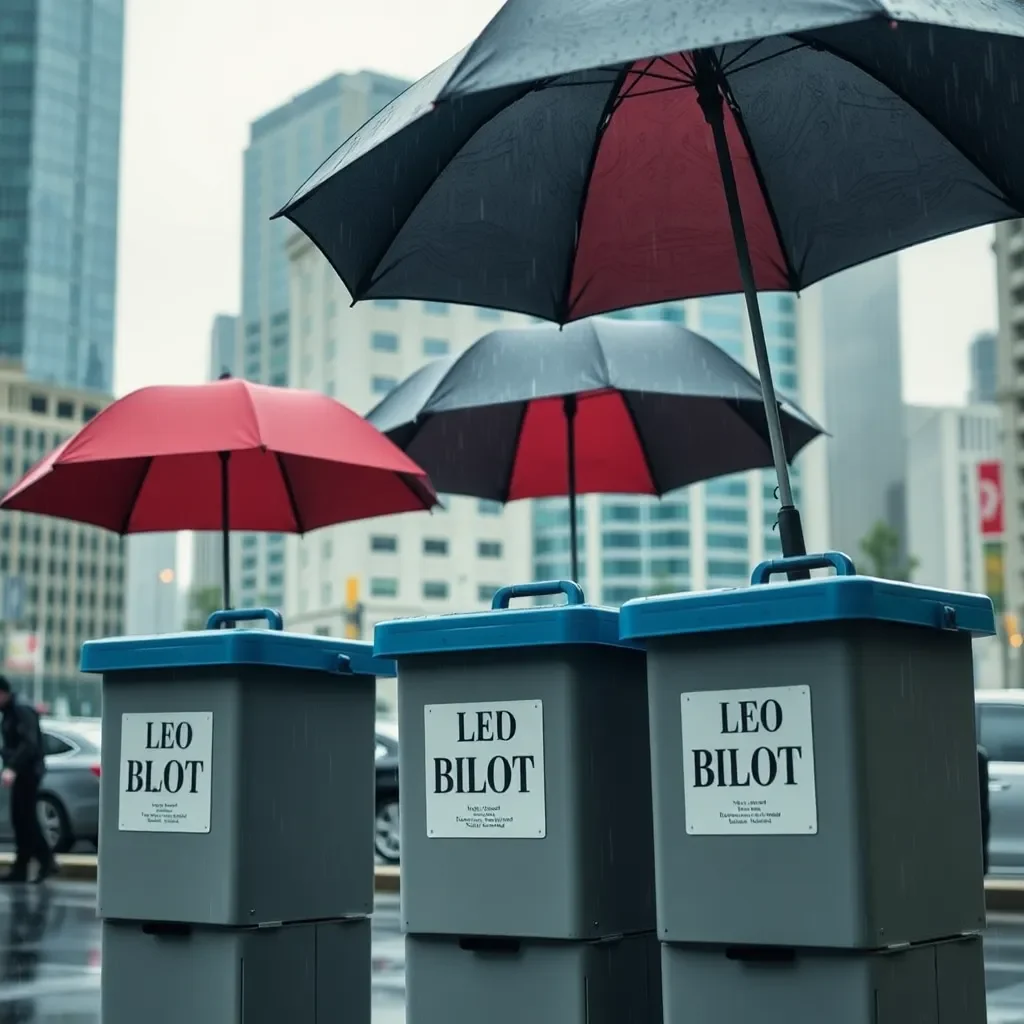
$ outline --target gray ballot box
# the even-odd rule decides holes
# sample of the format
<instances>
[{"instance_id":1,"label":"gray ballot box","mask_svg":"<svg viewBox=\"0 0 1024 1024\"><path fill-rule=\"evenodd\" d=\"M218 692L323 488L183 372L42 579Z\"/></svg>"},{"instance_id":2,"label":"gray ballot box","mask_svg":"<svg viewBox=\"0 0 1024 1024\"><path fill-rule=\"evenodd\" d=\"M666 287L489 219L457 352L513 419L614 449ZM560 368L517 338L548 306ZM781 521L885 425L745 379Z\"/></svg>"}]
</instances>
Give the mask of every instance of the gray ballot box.
<instances>
[{"instance_id":1,"label":"gray ballot box","mask_svg":"<svg viewBox=\"0 0 1024 1024\"><path fill-rule=\"evenodd\" d=\"M96 640L83 645L82 670L103 675L102 739L106 754L101 790L98 914L104 921L104 1024L193 1021L262 1021L260 962L279 955L275 984L314 994L326 1009L338 988L317 974L330 950L348 951L349 964L329 963L329 970L369 974L369 916L373 905L373 814L376 677L394 675L394 664L374 658L370 644L282 632L281 616L268 608L214 613L205 632ZM217 975L203 1014L182 1016L182 1007L201 993L188 982L192 971L196 978ZM217 996L233 971L246 977L222 1001ZM271 629L216 628L266 617ZM304 977L288 978L286 966L301 963ZM305 957L309 944L325 955ZM242 1011L238 992L250 993ZM347 1019L368 1021L368 1011Z\"/></svg>"},{"instance_id":2,"label":"gray ballot box","mask_svg":"<svg viewBox=\"0 0 1024 1024\"><path fill-rule=\"evenodd\" d=\"M406 934L408 1024L478 1020L480 1013L555 1022L587 1021L585 992L608 992L610 974L644 1006L648 991L660 1010L660 980L654 930L653 846L644 654L640 646L619 640L617 612L587 605L576 583L557 581L502 588L495 594L491 611L385 622L375 628L375 654L397 660L401 779L402 919ZM510 599L564 593L567 605L509 609ZM473 994L490 993L482 1003Z\"/></svg>"},{"instance_id":3,"label":"gray ballot box","mask_svg":"<svg viewBox=\"0 0 1024 1024\"><path fill-rule=\"evenodd\" d=\"M989 598L857 576L847 556L831 553L758 565L749 588L649 598L627 603L620 612L621 636L647 644L658 916L668 1020L700 1024L748 1020L818 1021L821 1007L810 995L829 986L867 992L883 974L890 989L910 986L939 952L892 958L893 952L977 932L984 924L981 832L973 696L972 637L994 633L994 614ZM831 565L835 576L767 585L772 574ZM786 1016L800 992L814 1013ZM956 961L960 972L982 971L979 958ZM738 1007L731 1017L712 1008L728 1004ZM790 980L754 985L753 977ZM903 1020L938 1021L938 1016L909 1016ZM746 968L760 960L761 975ZM840 987L835 972L849 975Z\"/></svg>"}]
</instances>

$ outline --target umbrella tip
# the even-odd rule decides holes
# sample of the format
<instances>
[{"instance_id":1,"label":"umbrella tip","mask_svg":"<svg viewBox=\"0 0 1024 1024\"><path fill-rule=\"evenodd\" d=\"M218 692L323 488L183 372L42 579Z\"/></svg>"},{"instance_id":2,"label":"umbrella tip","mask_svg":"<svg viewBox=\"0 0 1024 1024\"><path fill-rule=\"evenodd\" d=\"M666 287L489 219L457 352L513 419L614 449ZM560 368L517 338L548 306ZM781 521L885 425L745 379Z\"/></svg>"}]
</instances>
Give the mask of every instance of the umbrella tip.
<instances>
[{"instance_id":1,"label":"umbrella tip","mask_svg":"<svg viewBox=\"0 0 1024 1024\"><path fill-rule=\"evenodd\" d=\"M218 380L225 380L232 379L232 374L227 370L223 370L218 377Z\"/></svg>"}]
</instances>

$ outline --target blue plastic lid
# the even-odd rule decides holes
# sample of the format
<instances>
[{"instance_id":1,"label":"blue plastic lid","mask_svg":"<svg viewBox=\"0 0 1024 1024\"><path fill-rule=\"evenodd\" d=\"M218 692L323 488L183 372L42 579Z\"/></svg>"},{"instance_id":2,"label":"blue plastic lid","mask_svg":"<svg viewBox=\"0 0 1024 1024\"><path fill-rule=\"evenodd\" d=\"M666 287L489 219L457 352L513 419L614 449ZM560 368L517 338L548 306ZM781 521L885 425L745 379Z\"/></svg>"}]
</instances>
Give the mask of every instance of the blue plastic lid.
<instances>
[{"instance_id":1,"label":"blue plastic lid","mask_svg":"<svg viewBox=\"0 0 1024 1024\"><path fill-rule=\"evenodd\" d=\"M372 643L282 632L280 614L267 609L247 609L234 612L218 612L211 616L207 626L263 618L269 619L271 629L218 629L162 635L121 637L88 641L82 646L81 671L89 673L111 673L152 669L238 665L265 666L315 671L343 675L396 676L395 662L374 657Z\"/></svg>"},{"instance_id":2,"label":"blue plastic lid","mask_svg":"<svg viewBox=\"0 0 1024 1024\"><path fill-rule=\"evenodd\" d=\"M854 575L853 563L843 554L833 552L763 563L754 570L750 587L635 599L624 605L620 612L620 636L634 640L677 635L804 624L858 620L882 621L982 636L995 634L994 609L989 597ZM836 568L839 575L782 583L770 586L763 585L771 575L826 566Z\"/></svg>"},{"instance_id":3,"label":"blue plastic lid","mask_svg":"<svg viewBox=\"0 0 1024 1024\"><path fill-rule=\"evenodd\" d=\"M546 581L502 588L495 594L490 611L395 620L376 624L373 650L376 656L392 658L435 653L565 645L598 645L641 649L639 645L620 639L618 611L584 604L583 589L569 581ZM508 608L509 601L516 597L548 596L561 593L567 597L567 605L513 609Z\"/></svg>"}]
</instances>

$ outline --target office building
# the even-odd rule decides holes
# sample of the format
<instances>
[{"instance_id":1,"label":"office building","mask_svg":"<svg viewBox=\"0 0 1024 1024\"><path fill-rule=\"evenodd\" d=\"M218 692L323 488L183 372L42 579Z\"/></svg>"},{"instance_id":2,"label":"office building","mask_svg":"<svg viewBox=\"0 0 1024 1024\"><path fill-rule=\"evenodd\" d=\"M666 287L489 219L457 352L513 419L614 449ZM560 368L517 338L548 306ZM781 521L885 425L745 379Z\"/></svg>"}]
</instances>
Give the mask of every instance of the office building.
<instances>
[{"instance_id":1,"label":"office building","mask_svg":"<svg viewBox=\"0 0 1024 1024\"><path fill-rule=\"evenodd\" d=\"M747 585L753 565L781 553L775 522L778 506L774 471L756 470L689 487L659 499L626 495L590 495L580 501L578 513L581 579L590 600L612 605L652 593ZM776 387L781 394L792 396L811 414L823 418L820 336L820 295L811 293L798 303L791 295L765 294L760 299ZM617 313L617 319L663 319L680 323L713 340L727 352L757 372L748 321L742 296L722 296ZM796 461L792 471L795 498L801 511L809 551L827 548L828 500L823 442L819 438ZM537 578L557 578L569 575L570 541L567 501L550 498L533 504L533 575Z\"/></svg>"},{"instance_id":2,"label":"office building","mask_svg":"<svg viewBox=\"0 0 1024 1024\"><path fill-rule=\"evenodd\" d=\"M305 538L287 537L286 558L275 562L276 552L270 552L270 573L283 573L286 619L290 629L333 635L370 635L375 622L400 616L446 613L486 607L498 586L531 577L529 502L503 506L467 497L441 496L445 509L380 518L318 530ZM295 386L323 391L361 414L367 413L389 390L431 358L458 352L493 328L527 323L526 317L435 302L369 301L352 306L338 276L304 236L295 232L290 243L292 274L291 311L298 328L292 342L291 378ZM255 542L243 537L241 590L252 593L257 565Z\"/></svg>"},{"instance_id":3,"label":"office building","mask_svg":"<svg viewBox=\"0 0 1024 1024\"><path fill-rule=\"evenodd\" d=\"M118 635L124 631L125 597L124 545L122 539L109 532L56 519L17 512L0 513L0 574L4 579L5 596L17 595L4 603L4 631L9 644L15 636L33 636L43 656L39 669L48 686L73 682L98 691L98 684L82 682L78 669L81 643L94 637ZM0 428L2 439L2 487L5 492L40 459L98 413L110 400L108 396L27 380L20 368L8 364L0 366ZM92 702L93 713L97 713L98 703Z\"/></svg>"},{"instance_id":4,"label":"office building","mask_svg":"<svg viewBox=\"0 0 1024 1024\"><path fill-rule=\"evenodd\" d=\"M182 628L183 611L179 588L177 567L178 553L178 535L174 533L136 534L126 539L127 565L125 631L127 635L150 635L177 631Z\"/></svg>"},{"instance_id":5,"label":"office building","mask_svg":"<svg viewBox=\"0 0 1024 1024\"><path fill-rule=\"evenodd\" d=\"M821 338L828 437L826 441L829 481L830 537L832 545L857 560L862 558L861 541L879 521L891 527L900 539L901 557L906 558L907 525L905 504L906 451L900 340L898 257L893 254L838 274L812 289L821 293Z\"/></svg>"},{"instance_id":6,"label":"office building","mask_svg":"<svg viewBox=\"0 0 1024 1024\"><path fill-rule=\"evenodd\" d=\"M239 377L281 387L290 383L290 341L301 324L290 309L287 237L293 229L287 221L268 219L350 134L407 87L405 82L369 72L334 75L251 123L249 144L244 155L242 285ZM238 602L280 605L285 603L283 566L284 540L281 534L245 536L246 559L256 558L257 570L238 577L254 584L239 591Z\"/></svg>"},{"instance_id":7,"label":"office building","mask_svg":"<svg viewBox=\"0 0 1024 1024\"><path fill-rule=\"evenodd\" d=\"M978 334L971 343L969 349L969 381L968 404L973 405L996 402L997 388L997 338L995 332L987 331Z\"/></svg>"},{"instance_id":8,"label":"office building","mask_svg":"<svg viewBox=\"0 0 1024 1024\"><path fill-rule=\"evenodd\" d=\"M996 399L1001 412L1005 537L1005 595L1007 611L1019 619L1024 618L1024 498L1024 357L1024 221L1014 220L996 225L994 249L996 258L998 315L996 368L997 372ZM1013 686L1024 686L1024 658L1017 665L1013 678Z\"/></svg>"},{"instance_id":9,"label":"office building","mask_svg":"<svg viewBox=\"0 0 1024 1024\"><path fill-rule=\"evenodd\" d=\"M124 9L123 0L4 0L0 5L0 358L20 363L30 379L106 393L112 392Z\"/></svg>"},{"instance_id":10,"label":"office building","mask_svg":"<svg viewBox=\"0 0 1024 1024\"><path fill-rule=\"evenodd\" d=\"M1000 411L993 403L963 407L908 407L906 411L908 468L907 491L910 554L915 561L914 583L960 591L990 594L998 609L1002 602L1002 541L1000 497L1001 469ZM1000 686L1011 652L1003 636L975 641L975 679L978 686Z\"/></svg>"},{"instance_id":11,"label":"office building","mask_svg":"<svg viewBox=\"0 0 1024 1024\"><path fill-rule=\"evenodd\" d=\"M222 535L217 532L194 532L192 536L192 572L188 590L193 593L222 587ZM238 377L238 337L239 317L219 314L214 317L210 335L207 380L215 381L224 373ZM233 575L236 580L239 539L234 537L232 546L233 566Z\"/></svg>"}]
</instances>

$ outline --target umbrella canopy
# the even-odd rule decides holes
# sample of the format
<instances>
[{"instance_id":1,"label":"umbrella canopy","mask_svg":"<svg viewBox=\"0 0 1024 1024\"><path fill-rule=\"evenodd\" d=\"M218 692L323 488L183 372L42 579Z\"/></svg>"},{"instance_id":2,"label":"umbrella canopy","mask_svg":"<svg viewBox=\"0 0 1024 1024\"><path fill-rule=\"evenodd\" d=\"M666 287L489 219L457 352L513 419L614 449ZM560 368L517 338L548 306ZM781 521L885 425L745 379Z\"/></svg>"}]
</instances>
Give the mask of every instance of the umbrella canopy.
<instances>
[{"instance_id":1,"label":"umbrella canopy","mask_svg":"<svg viewBox=\"0 0 1024 1024\"><path fill-rule=\"evenodd\" d=\"M420 81L357 132L309 179L282 210L325 254L355 298L421 298L497 307L564 322L623 307L742 290L746 296L780 484L783 551L801 554L804 544L792 498L756 294L757 289L796 290L873 257L971 226L1024 214L1024 6L1015 0L771 0L509 0L474 44Z\"/></svg>"},{"instance_id":2,"label":"umbrella canopy","mask_svg":"<svg viewBox=\"0 0 1024 1024\"><path fill-rule=\"evenodd\" d=\"M562 330L552 326L499 330L484 336L462 354L430 362L393 390L366 418L424 467L441 491L506 501L569 494L573 527L577 493L612 492L659 495L697 481L773 464L760 382L750 372L708 340L675 324L596 319L575 323ZM823 430L794 404L782 402L781 420L788 459ZM574 577L579 577L573 536Z\"/></svg>"},{"instance_id":3,"label":"umbrella canopy","mask_svg":"<svg viewBox=\"0 0 1024 1024\"><path fill-rule=\"evenodd\" d=\"M146 387L113 403L39 463L0 500L0 508L44 514L102 527L121 534L186 530L221 530L224 535L225 602L230 601L227 539L230 529L301 533L332 524L400 512L430 509L437 497L426 474L407 455L355 413L331 398L317 393L270 387L229 379L201 385Z\"/></svg>"}]
</instances>

